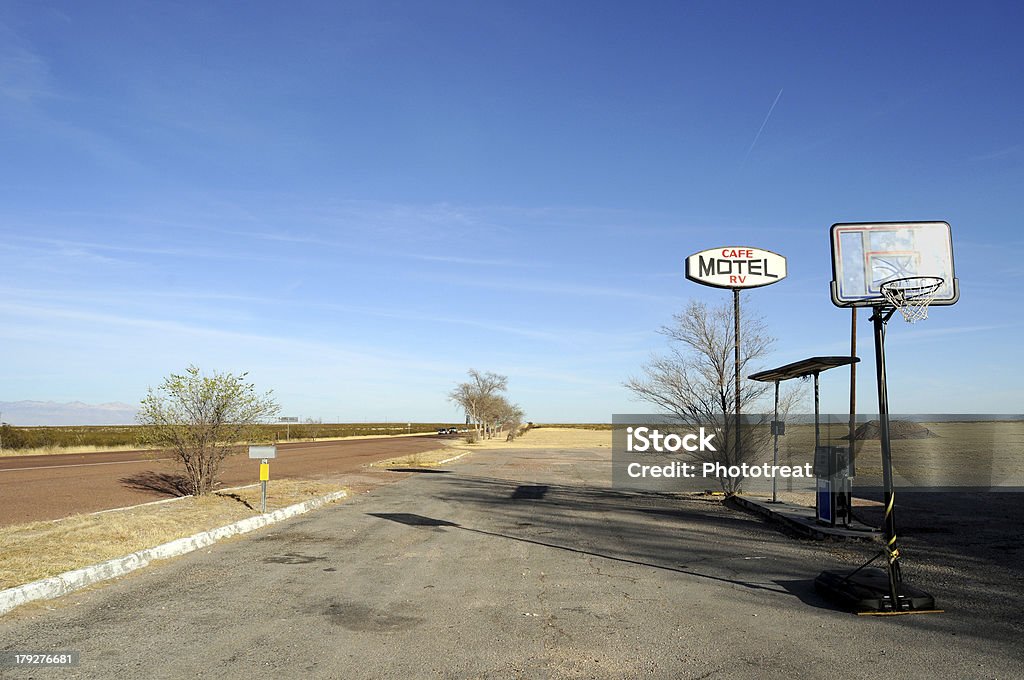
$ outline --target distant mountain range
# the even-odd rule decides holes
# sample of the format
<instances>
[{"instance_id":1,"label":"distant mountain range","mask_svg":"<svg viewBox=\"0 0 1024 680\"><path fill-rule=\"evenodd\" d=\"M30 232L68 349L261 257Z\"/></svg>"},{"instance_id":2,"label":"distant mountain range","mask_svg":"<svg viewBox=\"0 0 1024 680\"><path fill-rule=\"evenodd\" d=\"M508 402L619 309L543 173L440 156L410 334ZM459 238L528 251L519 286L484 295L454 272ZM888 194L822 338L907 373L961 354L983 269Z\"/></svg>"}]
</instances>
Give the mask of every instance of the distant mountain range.
<instances>
[{"instance_id":1,"label":"distant mountain range","mask_svg":"<svg viewBox=\"0 0 1024 680\"><path fill-rule=\"evenodd\" d=\"M134 424L137 407L132 405L118 402L98 404L89 404L77 401L64 403L49 401L18 401L16 402L0 402L0 418L5 423L17 426L55 426L78 425L123 425Z\"/></svg>"}]
</instances>

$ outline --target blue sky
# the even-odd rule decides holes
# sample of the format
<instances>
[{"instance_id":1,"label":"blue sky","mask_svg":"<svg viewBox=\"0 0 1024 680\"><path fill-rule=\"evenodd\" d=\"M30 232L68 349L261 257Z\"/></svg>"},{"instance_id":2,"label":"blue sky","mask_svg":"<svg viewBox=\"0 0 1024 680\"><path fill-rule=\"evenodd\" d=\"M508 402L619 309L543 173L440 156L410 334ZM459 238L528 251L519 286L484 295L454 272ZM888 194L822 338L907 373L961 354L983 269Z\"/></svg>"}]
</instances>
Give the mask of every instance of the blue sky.
<instances>
[{"instance_id":1,"label":"blue sky","mask_svg":"<svg viewBox=\"0 0 1024 680\"><path fill-rule=\"evenodd\" d=\"M613 413L646 411L621 385L665 341L655 331L692 298L722 302L730 294L684 280L685 256L723 243L767 248L788 256L789 278L743 296L764 315L778 342L766 365L848 350L849 313L830 304L828 227L839 221L946 220L952 225L962 300L914 327L892 322L888 347L891 408L905 412L1021 412L1024 401L1019 355L1024 199L1024 52L1018 34L1024 12L1016 2L979 4L395 2L272 2L6 2L0 9L0 311L0 399L135 403L165 375L193 363L207 369L247 371L258 386L274 390L286 414L345 421L457 419L445 395L470 367L509 375L511 396L536 421L608 421ZM869 327L862 313L862 408L874 410ZM846 409L845 377L824 380L824 409Z\"/></svg>"}]
</instances>

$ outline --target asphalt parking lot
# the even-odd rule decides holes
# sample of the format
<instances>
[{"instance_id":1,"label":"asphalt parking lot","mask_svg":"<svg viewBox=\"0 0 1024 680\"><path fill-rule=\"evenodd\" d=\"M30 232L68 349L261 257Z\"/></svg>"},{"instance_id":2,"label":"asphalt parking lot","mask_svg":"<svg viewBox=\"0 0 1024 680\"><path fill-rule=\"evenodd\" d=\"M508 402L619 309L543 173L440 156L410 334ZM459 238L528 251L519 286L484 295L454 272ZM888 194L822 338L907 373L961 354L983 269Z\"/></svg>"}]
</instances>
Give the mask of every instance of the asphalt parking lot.
<instances>
[{"instance_id":1,"label":"asphalt parking lot","mask_svg":"<svg viewBox=\"0 0 1024 680\"><path fill-rule=\"evenodd\" d=\"M871 549L795 539L716 499L612 490L608 450L479 452L447 468L406 475L328 509L148 569L114 583L12 613L0 620L4 650L81 651L81 664L75 668L0 669L4 677L118 678L243 677L377 678L384 677L664 678L889 677L1011 678L1024 676L1021 569L1014 560L988 561L969 550L926 551L928 544L907 538L905 574L930 590L947 613L886 618L860 617L835 609L813 593L812 579L821 569L851 566Z\"/></svg>"}]
</instances>

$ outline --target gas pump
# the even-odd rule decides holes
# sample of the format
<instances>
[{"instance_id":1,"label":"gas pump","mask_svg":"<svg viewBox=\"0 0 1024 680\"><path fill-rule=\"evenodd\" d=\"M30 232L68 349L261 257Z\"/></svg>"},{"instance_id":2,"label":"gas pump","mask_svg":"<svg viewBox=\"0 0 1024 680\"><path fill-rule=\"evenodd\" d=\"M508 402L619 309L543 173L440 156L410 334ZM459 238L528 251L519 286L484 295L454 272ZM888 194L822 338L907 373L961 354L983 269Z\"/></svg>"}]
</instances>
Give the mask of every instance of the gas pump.
<instances>
[{"instance_id":1,"label":"gas pump","mask_svg":"<svg viewBox=\"0 0 1024 680\"><path fill-rule=\"evenodd\" d=\"M852 519L852 479L855 474L850 456L848 447L828 446L818 446L815 453L814 468L816 479L816 520L822 524L833 526L840 522L848 527Z\"/></svg>"},{"instance_id":2,"label":"gas pump","mask_svg":"<svg viewBox=\"0 0 1024 680\"><path fill-rule=\"evenodd\" d=\"M850 356L824 356L809 358L749 376L753 380L775 383L776 397L776 410L774 423L778 423L778 395L779 383L784 380L814 376L815 439L814 460L814 469L816 480L816 518L819 523L835 526L837 521L848 527L852 518L851 498L854 470L849 447L821 446L820 430L819 375L822 371L859 362L859 358ZM785 429L773 424L773 434L777 436ZM773 487L773 502L776 500Z\"/></svg>"}]
</instances>

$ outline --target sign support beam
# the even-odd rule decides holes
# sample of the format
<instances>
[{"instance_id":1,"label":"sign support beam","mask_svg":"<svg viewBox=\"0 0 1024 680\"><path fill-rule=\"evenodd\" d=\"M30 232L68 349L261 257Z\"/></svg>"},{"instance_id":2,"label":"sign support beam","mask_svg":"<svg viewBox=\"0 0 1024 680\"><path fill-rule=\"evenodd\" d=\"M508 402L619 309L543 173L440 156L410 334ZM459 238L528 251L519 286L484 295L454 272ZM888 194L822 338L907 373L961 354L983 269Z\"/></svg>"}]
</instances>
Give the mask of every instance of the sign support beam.
<instances>
[{"instance_id":1,"label":"sign support beam","mask_svg":"<svg viewBox=\"0 0 1024 680\"><path fill-rule=\"evenodd\" d=\"M267 483L269 479L269 459L276 458L277 447L272 445L254 445L249 447L249 459L260 459L259 476L261 487L261 512L266 514L267 494Z\"/></svg>"},{"instance_id":2,"label":"sign support beam","mask_svg":"<svg viewBox=\"0 0 1024 680\"><path fill-rule=\"evenodd\" d=\"M742 439L741 324L740 291L745 288L753 288L774 284L787 276L787 265L785 257L771 251L747 246L724 246L694 253L686 259L686 278L700 284L713 287L730 289L733 294L734 318L734 421L733 464L740 464L743 456ZM728 433L728 412L722 414L724 420L723 426ZM723 412L729 407L723 402ZM773 484L773 501L775 495Z\"/></svg>"},{"instance_id":3,"label":"sign support beam","mask_svg":"<svg viewBox=\"0 0 1024 680\"><path fill-rule=\"evenodd\" d=\"M269 465L267 459L263 459L261 462L261 511L264 515L266 513L267 493L267 484L268 480L264 478L264 476L269 477Z\"/></svg>"},{"instance_id":4,"label":"sign support beam","mask_svg":"<svg viewBox=\"0 0 1024 680\"><path fill-rule=\"evenodd\" d=\"M741 335L740 326L740 288L733 288L734 314L734 359L735 423L734 464L739 465L741 461L741 407L740 342Z\"/></svg>"},{"instance_id":5,"label":"sign support beam","mask_svg":"<svg viewBox=\"0 0 1024 680\"><path fill-rule=\"evenodd\" d=\"M779 408L779 401L780 381L775 379L774 390L774 417L772 425L773 443L773 466L778 466L779 440L779 429L780 427L778 414ZM777 478L774 474L772 477L772 503L777 503Z\"/></svg>"}]
</instances>

